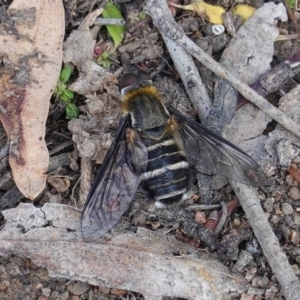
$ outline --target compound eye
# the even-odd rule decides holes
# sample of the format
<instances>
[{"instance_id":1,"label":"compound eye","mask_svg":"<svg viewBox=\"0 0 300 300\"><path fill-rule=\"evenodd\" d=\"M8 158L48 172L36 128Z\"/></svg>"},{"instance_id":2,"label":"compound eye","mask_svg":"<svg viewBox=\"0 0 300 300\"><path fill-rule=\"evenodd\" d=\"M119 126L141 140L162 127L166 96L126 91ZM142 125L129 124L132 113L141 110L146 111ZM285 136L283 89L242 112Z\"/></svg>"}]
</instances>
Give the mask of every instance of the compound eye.
<instances>
[{"instance_id":1,"label":"compound eye","mask_svg":"<svg viewBox=\"0 0 300 300\"><path fill-rule=\"evenodd\" d=\"M133 85L134 85L138 82L138 78L132 73L126 73L120 78L119 83L119 90L122 95L122 90L132 86Z\"/></svg>"}]
</instances>

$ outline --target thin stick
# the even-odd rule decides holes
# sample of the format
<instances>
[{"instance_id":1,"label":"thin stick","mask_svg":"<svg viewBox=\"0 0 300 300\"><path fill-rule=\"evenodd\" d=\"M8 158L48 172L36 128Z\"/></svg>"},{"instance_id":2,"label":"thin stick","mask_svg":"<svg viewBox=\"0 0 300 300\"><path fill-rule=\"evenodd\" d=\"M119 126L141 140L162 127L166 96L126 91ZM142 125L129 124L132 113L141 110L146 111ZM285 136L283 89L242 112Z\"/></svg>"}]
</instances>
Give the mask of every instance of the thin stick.
<instances>
[{"instance_id":1,"label":"thin stick","mask_svg":"<svg viewBox=\"0 0 300 300\"><path fill-rule=\"evenodd\" d=\"M96 25L100 26L109 25L117 25L121 26L125 25L125 20L123 19L110 19L99 18L95 19L93 24Z\"/></svg>"}]
</instances>

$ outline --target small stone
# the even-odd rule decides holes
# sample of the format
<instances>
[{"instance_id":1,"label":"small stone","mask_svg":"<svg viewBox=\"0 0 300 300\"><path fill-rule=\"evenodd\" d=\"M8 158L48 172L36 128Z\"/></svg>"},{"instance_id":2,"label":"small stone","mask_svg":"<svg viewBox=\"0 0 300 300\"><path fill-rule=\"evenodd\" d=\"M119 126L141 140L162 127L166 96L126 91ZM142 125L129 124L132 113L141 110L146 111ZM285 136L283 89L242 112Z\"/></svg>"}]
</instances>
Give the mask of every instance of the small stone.
<instances>
[{"instance_id":1,"label":"small stone","mask_svg":"<svg viewBox=\"0 0 300 300\"><path fill-rule=\"evenodd\" d=\"M288 196L293 200L299 200L300 198L300 191L298 187L294 186L292 187L291 187L288 193Z\"/></svg>"},{"instance_id":2,"label":"small stone","mask_svg":"<svg viewBox=\"0 0 300 300\"><path fill-rule=\"evenodd\" d=\"M300 269L298 265L296 264L295 264L291 265L291 266L296 276L297 274L297 276L300 275Z\"/></svg>"},{"instance_id":3,"label":"small stone","mask_svg":"<svg viewBox=\"0 0 300 300\"><path fill-rule=\"evenodd\" d=\"M9 287L10 287L10 282L5 280L4 281L0 283L0 290L3 291Z\"/></svg>"},{"instance_id":4,"label":"small stone","mask_svg":"<svg viewBox=\"0 0 300 300\"><path fill-rule=\"evenodd\" d=\"M278 294L278 289L276 287L272 286L270 288L266 290L265 294L265 298L268 299L275 299L275 296L277 292Z\"/></svg>"},{"instance_id":5,"label":"small stone","mask_svg":"<svg viewBox=\"0 0 300 300\"><path fill-rule=\"evenodd\" d=\"M286 203L283 203L281 206L281 207L283 214L288 215L292 214L294 212L293 208L290 204Z\"/></svg>"},{"instance_id":6,"label":"small stone","mask_svg":"<svg viewBox=\"0 0 300 300\"><path fill-rule=\"evenodd\" d=\"M264 288L268 285L269 281L270 280L266 277L261 277L257 276L259 277L254 277L252 280L252 287L257 287Z\"/></svg>"},{"instance_id":7,"label":"small stone","mask_svg":"<svg viewBox=\"0 0 300 300\"><path fill-rule=\"evenodd\" d=\"M245 277L245 279L249 282L252 280L255 275L257 271L256 268L252 268L251 270L247 270Z\"/></svg>"},{"instance_id":8,"label":"small stone","mask_svg":"<svg viewBox=\"0 0 300 300\"><path fill-rule=\"evenodd\" d=\"M42 292L43 296L48 297L50 297L51 291L51 289L49 288L42 288Z\"/></svg>"},{"instance_id":9,"label":"small stone","mask_svg":"<svg viewBox=\"0 0 300 300\"><path fill-rule=\"evenodd\" d=\"M59 299L60 300L66 300L70 299L69 292L70 291L66 291L62 293Z\"/></svg>"},{"instance_id":10,"label":"small stone","mask_svg":"<svg viewBox=\"0 0 300 300\"><path fill-rule=\"evenodd\" d=\"M297 256L295 259L295 260L300 266L300 256Z\"/></svg>"},{"instance_id":11,"label":"small stone","mask_svg":"<svg viewBox=\"0 0 300 300\"><path fill-rule=\"evenodd\" d=\"M242 250L239 255L239 257L237 261L233 267L233 272L239 272L253 260L253 258L252 254L247 251L243 250Z\"/></svg>"},{"instance_id":12,"label":"small stone","mask_svg":"<svg viewBox=\"0 0 300 300\"><path fill-rule=\"evenodd\" d=\"M261 296L266 292L264 291L266 290L257 288L251 287L250 286L247 292L249 294L255 295L259 295Z\"/></svg>"},{"instance_id":13,"label":"small stone","mask_svg":"<svg viewBox=\"0 0 300 300\"><path fill-rule=\"evenodd\" d=\"M292 175L288 174L286 177L286 183L288 186L292 186L292 185L294 181L294 177Z\"/></svg>"},{"instance_id":14,"label":"small stone","mask_svg":"<svg viewBox=\"0 0 300 300\"><path fill-rule=\"evenodd\" d=\"M72 294L77 295L81 295L86 292L89 288L89 285L86 283L80 282L76 282L71 284L68 286L68 289Z\"/></svg>"},{"instance_id":15,"label":"small stone","mask_svg":"<svg viewBox=\"0 0 300 300\"><path fill-rule=\"evenodd\" d=\"M238 227L242 224L241 223L240 219L235 218L233 222L234 226Z\"/></svg>"},{"instance_id":16,"label":"small stone","mask_svg":"<svg viewBox=\"0 0 300 300\"><path fill-rule=\"evenodd\" d=\"M300 233L293 230L291 232L291 241L294 245L298 245L300 242Z\"/></svg>"},{"instance_id":17,"label":"small stone","mask_svg":"<svg viewBox=\"0 0 300 300\"><path fill-rule=\"evenodd\" d=\"M274 199L275 202L277 202L281 200L282 196L282 192L281 191L277 191L275 194Z\"/></svg>"},{"instance_id":18,"label":"small stone","mask_svg":"<svg viewBox=\"0 0 300 300\"><path fill-rule=\"evenodd\" d=\"M35 288L39 290L43 288L43 285L41 283L37 283L35 287Z\"/></svg>"},{"instance_id":19,"label":"small stone","mask_svg":"<svg viewBox=\"0 0 300 300\"><path fill-rule=\"evenodd\" d=\"M206 217L205 213L201 211L198 211L195 215L195 222L199 224L205 224L207 220Z\"/></svg>"},{"instance_id":20,"label":"small stone","mask_svg":"<svg viewBox=\"0 0 300 300\"><path fill-rule=\"evenodd\" d=\"M293 214L293 219L295 226L300 226L300 214L298 212L294 211Z\"/></svg>"},{"instance_id":21,"label":"small stone","mask_svg":"<svg viewBox=\"0 0 300 300\"><path fill-rule=\"evenodd\" d=\"M281 218L277 215L273 215L271 219L271 221L273 224L277 224Z\"/></svg>"},{"instance_id":22,"label":"small stone","mask_svg":"<svg viewBox=\"0 0 300 300\"><path fill-rule=\"evenodd\" d=\"M274 210L276 215L282 215L282 211L280 209L280 204L279 203L275 203L274 206Z\"/></svg>"},{"instance_id":23,"label":"small stone","mask_svg":"<svg viewBox=\"0 0 300 300\"><path fill-rule=\"evenodd\" d=\"M267 198L264 203L263 205L266 212L272 213L271 212L273 211L274 203L274 198Z\"/></svg>"}]
</instances>

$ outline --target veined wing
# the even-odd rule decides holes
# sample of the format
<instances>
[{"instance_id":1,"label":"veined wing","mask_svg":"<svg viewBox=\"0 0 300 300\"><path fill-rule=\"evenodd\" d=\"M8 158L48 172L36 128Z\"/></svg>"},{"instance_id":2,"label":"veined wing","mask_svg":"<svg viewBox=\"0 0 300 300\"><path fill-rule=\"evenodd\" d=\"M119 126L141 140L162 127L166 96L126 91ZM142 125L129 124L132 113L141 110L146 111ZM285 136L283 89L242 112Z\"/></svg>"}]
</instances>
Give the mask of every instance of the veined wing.
<instances>
[{"instance_id":1,"label":"veined wing","mask_svg":"<svg viewBox=\"0 0 300 300\"><path fill-rule=\"evenodd\" d=\"M241 183L251 186L258 186L271 185L270 181L266 176L260 166L246 153L222 137L214 133L201 124L191 120L178 112L176 109L169 105L167 105L169 112L173 115L178 126L178 131L183 143L190 165L195 167L199 172L210 175L219 174ZM198 166L200 161L202 165Z\"/></svg>"},{"instance_id":2,"label":"veined wing","mask_svg":"<svg viewBox=\"0 0 300 300\"><path fill-rule=\"evenodd\" d=\"M148 157L146 148L136 134L132 137L128 137L129 116L121 118L116 135L112 144L108 151L96 177L83 210L81 222L81 228L83 236L86 241L92 241L102 236L116 224L129 207L131 202L134 197L141 180L139 174L143 172L148 164L139 165L139 163L147 161Z\"/></svg>"}]
</instances>

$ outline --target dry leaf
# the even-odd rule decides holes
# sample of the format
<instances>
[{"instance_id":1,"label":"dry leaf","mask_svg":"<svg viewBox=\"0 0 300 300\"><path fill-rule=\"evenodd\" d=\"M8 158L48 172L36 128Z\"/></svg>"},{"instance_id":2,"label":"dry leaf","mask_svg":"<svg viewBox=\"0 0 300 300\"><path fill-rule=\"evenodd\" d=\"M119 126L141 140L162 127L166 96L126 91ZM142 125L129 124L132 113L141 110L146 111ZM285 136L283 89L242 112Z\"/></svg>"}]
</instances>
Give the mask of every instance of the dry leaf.
<instances>
[{"instance_id":1,"label":"dry leaf","mask_svg":"<svg viewBox=\"0 0 300 300\"><path fill-rule=\"evenodd\" d=\"M94 49L96 42L93 38L91 32L87 30L73 30L72 32L64 43L64 52L63 59L65 64L70 62L76 66L81 72L84 65L88 61L92 61L94 53Z\"/></svg>"},{"instance_id":2,"label":"dry leaf","mask_svg":"<svg viewBox=\"0 0 300 300\"><path fill-rule=\"evenodd\" d=\"M0 117L10 142L9 162L12 169L14 179L16 184L25 197L33 199L44 189L49 160L48 151L44 140L45 132L45 125L48 113L50 98L59 76L62 59L62 42L64 34L64 10L61 0L33 0L27 1L15 0L9 8L8 13L12 19L3 25L3 29L8 35L0 35L0 43L3 65L0 71Z\"/></svg>"},{"instance_id":3,"label":"dry leaf","mask_svg":"<svg viewBox=\"0 0 300 300\"><path fill-rule=\"evenodd\" d=\"M256 11L253 17L248 20L238 31L236 35L228 46L224 51L220 61L224 67L234 73L239 78L248 84L255 82L259 77L270 69L270 64L273 58L274 48L274 42L279 34L279 30L273 23L280 18L283 22L287 20L287 15L284 5L281 3L277 5L273 2L265 3L265 4ZM225 128L224 135L231 141L240 147L256 160L260 159L254 155L263 155L264 151L264 145L267 137L261 135L269 121L271 120L269 116L249 103L237 111L231 124Z\"/></svg>"},{"instance_id":4,"label":"dry leaf","mask_svg":"<svg viewBox=\"0 0 300 300\"><path fill-rule=\"evenodd\" d=\"M169 5L187 10L194 11L198 14L201 15L201 14L205 14L211 24L223 24L223 20L222 15L226 12L224 8L220 6L215 5L211 5L207 3L203 2L199 2L193 3L189 5L180 5L170 2L169 1Z\"/></svg>"},{"instance_id":5,"label":"dry leaf","mask_svg":"<svg viewBox=\"0 0 300 300\"><path fill-rule=\"evenodd\" d=\"M254 14L256 10L257 9L249 5L245 4L239 4L232 8L232 12L234 15L242 17L243 21L244 22L254 15Z\"/></svg>"},{"instance_id":6,"label":"dry leaf","mask_svg":"<svg viewBox=\"0 0 300 300\"><path fill-rule=\"evenodd\" d=\"M198 251L179 242L174 237L140 228L136 233L129 232L113 237L100 239L97 243L83 243L79 229L80 213L71 207L63 205L47 204L41 208L37 208L29 204L22 204L15 208L3 212L7 222L0 234L0 254L6 256L12 253L29 257L36 264L47 268L50 276L83 281L95 285L106 286L112 288L129 290L142 293L146 299L160 299L164 296L194 299L230 299L233 292L244 292L246 282L241 275L232 273L218 261L202 251Z\"/></svg>"},{"instance_id":7,"label":"dry leaf","mask_svg":"<svg viewBox=\"0 0 300 300\"><path fill-rule=\"evenodd\" d=\"M289 169L292 159L300 153L300 139L280 125L277 125L275 130L269 134L270 138L266 143L265 147L268 152L273 159L274 166L278 164L284 169ZM292 118L296 122L300 123L300 85L298 85L294 88L290 92L280 99L279 105L279 109L285 113L288 117Z\"/></svg>"}]
</instances>

